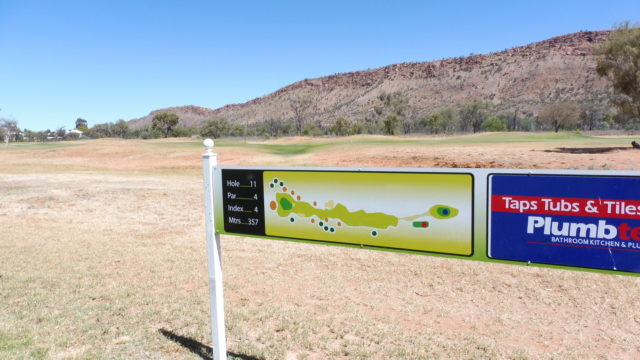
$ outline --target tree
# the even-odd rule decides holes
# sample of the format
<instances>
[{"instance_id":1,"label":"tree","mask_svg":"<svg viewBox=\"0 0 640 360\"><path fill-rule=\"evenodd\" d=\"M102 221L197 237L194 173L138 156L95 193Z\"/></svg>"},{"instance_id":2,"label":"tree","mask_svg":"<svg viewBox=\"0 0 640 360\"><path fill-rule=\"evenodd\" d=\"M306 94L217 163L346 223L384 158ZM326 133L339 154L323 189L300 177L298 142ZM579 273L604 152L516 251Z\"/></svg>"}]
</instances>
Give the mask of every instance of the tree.
<instances>
[{"instance_id":1,"label":"tree","mask_svg":"<svg viewBox=\"0 0 640 360\"><path fill-rule=\"evenodd\" d=\"M464 131L472 130L474 134L481 130L481 127L483 123L491 114L493 110L493 106L490 102L481 100L478 99L472 102L463 104L461 107L459 112L460 116L460 124L463 132Z\"/></svg>"},{"instance_id":2,"label":"tree","mask_svg":"<svg viewBox=\"0 0 640 360\"><path fill-rule=\"evenodd\" d=\"M312 107L314 98L312 94L298 94L289 98L289 103L291 110L293 114L293 119L295 126L297 135L301 135L303 131L306 120L307 114Z\"/></svg>"},{"instance_id":3,"label":"tree","mask_svg":"<svg viewBox=\"0 0 640 360\"><path fill-rule=\"evenodd\" d=\"M331 128L331 132L338 136L345 136L352 135L352 133L353 127L348 119L344 117L339 117Z\"/></svg>"},{"instance_id":4,"label":"tree","mask_svg":"<svg viewBox=\"0 0 640 360\"><path fill-rule=\"evenodd\" d=\"M76 122L75 123L75 129L77 129L81 131L86 131L88 128L88 124L87 120L81 118L77 118Z\"/></svg>"},{"instance_id":5,"label":"tree","mask_svg":"<svg viewBox=\"0 0 640 360\"><path fill-rule=\"evenodd\" d=\"M162 112L157 114L153 116L152 123L152 130L158 130L163 136L163 137L167 138L171 132L172 128L177 125L179 120L179 116L173 113L166 112Z\"/></svg>"},{"instance_id":6,"label":"tree","mask_svg":"<svg viewBox=\"0 0 640 360\"><path fill-rule=\"evenodd\" d=\"M32 142L33 141L36 139L37 133L28 129L25 128L23 131L24 136L23 140L26 141Z\"/></svg>"},{"instance_id":7,"label":"tree","mask_svg":"<svg viewBox=\"0 0 640 360\"><path fill-rule=\"evenodd\" d=\"M120 118L113 126L113 135L124 139L128 137L130 133L130 129L128 124L125 120L121 119Z\"/></svg>"},{"instance_id":8,"label":"tree","mask_svg":"<svg viewBox=\"0 0 640 360\"><path fill-rule=\"evenodd\" d=\"M354 121L352 124L350 132L353 135L357 134L361 134L363 131L363 126L360 122Z\"/></svg>"},{"instance_id":9,"label":"tree","mask_svg":"<svg viewBox=\"0 0 640 360\"><path fill-rule=\"evenodd\" d=\"M597 63L596 70L599 75L608 77L612 82L614 93L617 95L612 99L614 104L623 114L632 116L636 121L640 121L640 27L631 27L628 21L618 26L609 36L606 42L594 49L594 53L597 57Z\"/></svg>"},{"instance_id":10,"label":"tree","mask_svg":"<svg viewBox=\"0 0 640 360\"><path fill-rule=\"evenodd\" d=\"M146 125L139 129L134 130L133 134L137 137L144 139L151 139L161 137L162 135L159 130L153 129L152 126L147 124L148 125Z\"/></svg>"},{"instance_id":11,"label":"tree","mask_svg":"<svg viewBox=\"0 0 640 360\"><path fill-rule=\"evenodd\" d=\"M289 121L285 121L281 119L274 118L270 118L263 122L256 130L256 134L261 136L270 137L274 137L285 136L293 134L295 130L293 124Z\"/></svg>"},{"instance_id":12,"label":"tree","mask_svg":"<svg viewBox=\"0 0 640 360\"><path fill-rule=\"evenodd\" d=\"M386 134L393 135L404 129L405 115L409 108L409 100L407 96L400 92L389 93L383 92L377 96L379 103L374 106L374 118L364 118L369 132L373 133L381 130Z\"/></svg>"},{"instance_id":13,"label":"tree","mask_svg":"<svg viewBox=\"0 0 640 360\"><path fill-rule=\"evenodd\" d=\"M63 139L67 133L67 132L64 126L60 126L56 131L55 134L57 138Z\"/></svg>"},{"instance_id":14,"label":"tree","mask_svg":"<svg viewBox=\"0 0 640 360\"><path fill-rule=\"evenodd\" d=\"M111 123L104 123L102 124L96 124L86 132L86 135L92 138L114 137L114 125Z\"/></svg>"},{"instance_id":15,"label":"tree","mask_svg":"<svg viewBox=\"0 0 640 360\"><path fill-rule=\"evenodd\" d=\"M402 120L400 116L399 115L395 113L391 113L384 118L383 122L384 130L387 135L394 135L398 133L399 131L400 125L402 124Z\"/></svg>"},{"instance_id":16,"label":"tree","mask_svg":"<svg viewBox=\"0 0 640 360\"><path fill-rule=\"evenodd\" d=\"M581 127L586 130L592 130L596 128L605 128L609 126L605 121L607 115L604 109L597 103L591 99L581 104L581 110L580 117Z\"/></svg>"},{"instance_id":17,"label":"tree","mask_svg":"<svg viewBox=\"0 0 640 360\"><path fill-rule=\"evenodd\" d=\"M506 118L504 118L496 116L490 116L483 122L482 127L483 131L498 132L502 132L507 131L507 125Z\"/></svg>"},{"instance_id":18,"label":"tree","mask_svg":"<svg viewBox=\"0 0 640 360\"><path fill-rule=\"evenodd\" d=\"M504 119L506 123L507 129L509 131L516 131L520 130L520 126L521 126L519 117L518 116L519 110L517 107L514 112L500 115L500 117Z\"/></svg>"},{"instance_id":19,"label":"tree","mask_svg":"<svg viewBox=\"0 0 640 360\"><path fill-rule=\"evenodd\" d=\"M450 133L454 132L457 127L458 119L456 111L451 107L446 107L436 112L427 117L424 117L418 120L418 126L423 129L430 133L434 134L443 133Z\"/></svg>"},{"instance_id":20,"label":"tree","mask_svg":"<svg viewBox=\"0 0 640 360\"><path fill-rule=\"evenodd\" d=\"M202 127L200 133L203 137L214 138L219 138L223 136L227 135L230 130L230 125L228 120L224 117L214 116L208 120Z\"/></svg>"},{"instance_id":21,"label":"tree","mask_svg":"<svg viewBox=\"0 0 640 360\"><path fill-rule=\"evenodd\" d=\"M36 140L40 142L42 142L46 141L48 135L48 131L41 131L36 133Z\"/></svg>"},{"instance_id":22,"label":"tree","mask_svg":"<svg viewBox=\"0 0 640 360\"><path fill-rule=\"evenodd\" d=\"M16 141L20 131L17 125L17 121L4 118L0 119L0 130L1 128L6 147L8 146L10 141Z\"/></svg>"},{"instance_id":23,"label":"tree","mask_svg":"<svg viewBox=\"0 0 640 360\"><path fill-rule=\"evenodd\" d=\"M382 121L379 121L377 117L366 115L368 116L365 116L362 122L362 128L363 132L369 134L373 134L382 133L383 129L381 122Z\"/></svg>"},{"instance_id":24,"label":"tree","mask_svg":"<svg viewBox=\"0 0 640 360\"><path fill-rule=\"evenodd\" d=\"M564 101L555 103L547 106L539 113L539 118L540 122L552 128L556 133L562 128L566 128L577 123L580 116L580 108L578 104L573 101L564 100Z\"/></svg>"},{"instance_id":25,"label":"tree","mask_svg":"<svg viewBox=\"0 0 640 360\"><path fill-rule=\"evenodd\" d=\"M401 92L397 92L389 93L383 92L377 96L380 103L374 107L374 112L378 115L384 118L389 114L394 113L400 117L404 117L404 116L409 108L409 98Z\"/></svg>"},{"instance_id":26,"label":"tree","mask_svg":"<svg viewBox=\"0 0 640 360\"><path fill-rule=\"evenodd\" d=\"M304 126L303 131L303 135L308 136L316 137L319 136L323 136L325 133L324 129L320 121L314 121L316 122L306 123Z\"/></svg>"},{"instance_id":27,"label":"tree","mask_svg":"<svg viewBox=\"0 0 640 360\"><path fill-rule=\"evenodd\" d=\"M245 136L246 134L247 129L245 125L239 124L234 124L230 132L230 135L233 136L238 137Z\"/></svg>"},{"instance_id":28,"label":"tree","mask_svg":"<svg viewBox=\"0 0 640 360\"><path fill-rule=\"evenodd\" d=\"M425 126L428 132L434 134L445 133L447 125L447 120L440 111L432 114L427 118L425 120Z\"/></svg>"}]
</instances>

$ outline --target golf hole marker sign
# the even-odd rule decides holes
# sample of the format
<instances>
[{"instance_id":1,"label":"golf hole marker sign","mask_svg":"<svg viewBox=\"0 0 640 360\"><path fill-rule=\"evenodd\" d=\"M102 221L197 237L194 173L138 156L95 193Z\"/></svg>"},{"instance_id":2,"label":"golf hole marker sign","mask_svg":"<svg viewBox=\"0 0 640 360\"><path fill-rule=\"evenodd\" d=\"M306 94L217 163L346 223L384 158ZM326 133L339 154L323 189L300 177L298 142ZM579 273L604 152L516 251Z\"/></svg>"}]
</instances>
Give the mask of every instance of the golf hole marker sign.
<instances>
[{"instance_id":1,"label":"golf hole marker sign","mask_svg":"<svg viewBox=\"0 0 640 360\"><path fill-rule=\"evenodd\" d=\"M384 250L500 263L521 264L635 276L640 275L640 171L604 171L496 169L315 168L305 167L218 167L212 141L204 140L207 151L203 156L205 191L205 218L209 267L213 347L215 360L226 359L220 252L220 234L258 237Z\"/></svg>"},{"instance_id":2,"label":"golf hole marker sign","mask_svg":"<svg viewBox=\"0 0 640 360\"><path fill-rule=\"evenodd\" d=\"M630 171L527 170L511 169L301 168L217 167L211 171L214 184L215 227L220 234L260 237L469 259L481 261L532 265L631 275L640 274L640 172Z\"/></svg>"},{"instance_id":3,"label":"golf hole marker sign","mask_svg":"<svg viewBox=\"0 0 640 360\"><path fill-rule=\"evenodd\" d=\"M473 176L467 172L447 173L368 171L352 171L340 169L235 169L221 168L219 173L221 186L222 226L224 233L271 237L395 250L401 250L471 256L473 251Z\"/></svg>"}]
</instances>

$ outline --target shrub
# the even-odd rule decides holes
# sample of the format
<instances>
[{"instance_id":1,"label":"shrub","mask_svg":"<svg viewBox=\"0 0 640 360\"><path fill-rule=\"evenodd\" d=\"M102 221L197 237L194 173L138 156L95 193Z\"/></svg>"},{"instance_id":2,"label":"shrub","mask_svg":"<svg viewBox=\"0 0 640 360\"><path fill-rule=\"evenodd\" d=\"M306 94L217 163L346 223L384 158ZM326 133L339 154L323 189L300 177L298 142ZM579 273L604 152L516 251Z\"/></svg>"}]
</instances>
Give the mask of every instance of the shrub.
<instances>
[{"instance_id":1,"label":"shrub","mask_svg":"<svg viewBox=\"0 0 640 360\"><path fill-rule=\"evenodd\" d=\"M502 118L500 118L496 116L490 116L482 123L482 127L484 131L497 132L502 132L507 130L507 128L506 121Z\"/></svg>"}]
</instances>

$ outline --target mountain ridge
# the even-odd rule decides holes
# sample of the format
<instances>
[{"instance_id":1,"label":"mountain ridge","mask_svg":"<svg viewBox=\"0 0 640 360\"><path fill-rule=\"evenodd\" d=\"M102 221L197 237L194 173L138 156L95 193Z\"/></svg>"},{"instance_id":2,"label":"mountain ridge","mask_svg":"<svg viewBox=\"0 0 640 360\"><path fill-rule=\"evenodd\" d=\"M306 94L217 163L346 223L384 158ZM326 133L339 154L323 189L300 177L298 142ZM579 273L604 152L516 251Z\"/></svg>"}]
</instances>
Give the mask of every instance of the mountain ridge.
<instances>
[{"instance_id":1,"label":"mountain ridge","mask_svg":"<svg viewBox=\"0 0 640 360\"><path fill-rule=\"evenodd\" d=\"M547 104L563 100L573 100L581 103L589 101L607 107L611 89L607 80L598 76L595 71L595 61L592 50L595 45L604 42L610 31L584 31L550 38L545 40L492 53L450 58L426 62L410 62L387 65L379 68L337 74L298 81L268 94L240 104L229 104L216 109L210 109L193 105L172 107L152 111L149 115L128 121L131 127L138 128L150 123L154 114L165 111L173 112L179 115L183 126L199 125L212 116L223 116L233 123L258 123L274 118L289 119L293 117L290 99L306 95L313 96L313 108L307 113L307 121L320 121L328 124L343 116L357 121L371 115L379 94L400 91L409 98L409 117L425 116L446 106L455 106L478 99L492 101L497 112L518 112L526 116L533 116Z\"/></svg>"}]
</instances>

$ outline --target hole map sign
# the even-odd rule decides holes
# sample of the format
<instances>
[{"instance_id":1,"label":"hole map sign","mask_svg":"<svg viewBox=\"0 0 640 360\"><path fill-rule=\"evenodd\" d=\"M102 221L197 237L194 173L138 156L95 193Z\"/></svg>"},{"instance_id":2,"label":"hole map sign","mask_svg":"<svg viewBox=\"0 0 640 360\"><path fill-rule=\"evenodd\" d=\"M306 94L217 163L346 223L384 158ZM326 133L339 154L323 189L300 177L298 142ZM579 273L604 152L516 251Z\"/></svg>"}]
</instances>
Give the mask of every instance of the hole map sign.
<instances>
[{"instance_id":1,"label":"hole map sign","mask_svg":"<svg viewBox=\"0 0 640 360\"><path fill-rule=\"evenodd\" d=\"M221 174L224 221L224 232L319 241L393 249L398 249L470 256L473 251L473 179L470 174L458 173L415 173L263 170L223 170Z\"/></svg>"},{"instance_id":2,"label":"hole map sign","mask_svg":"<svg viewBox=\"0 0 640 360\"><path fill-rule=\"evenodd\" d=\"M212 169L214 182L215 226L219 233L311 242L452 257L492 262L530 264L630 275L640 273L640 172L477 169L394 169L217 167Z\"/></svg>"}]
</instances>

